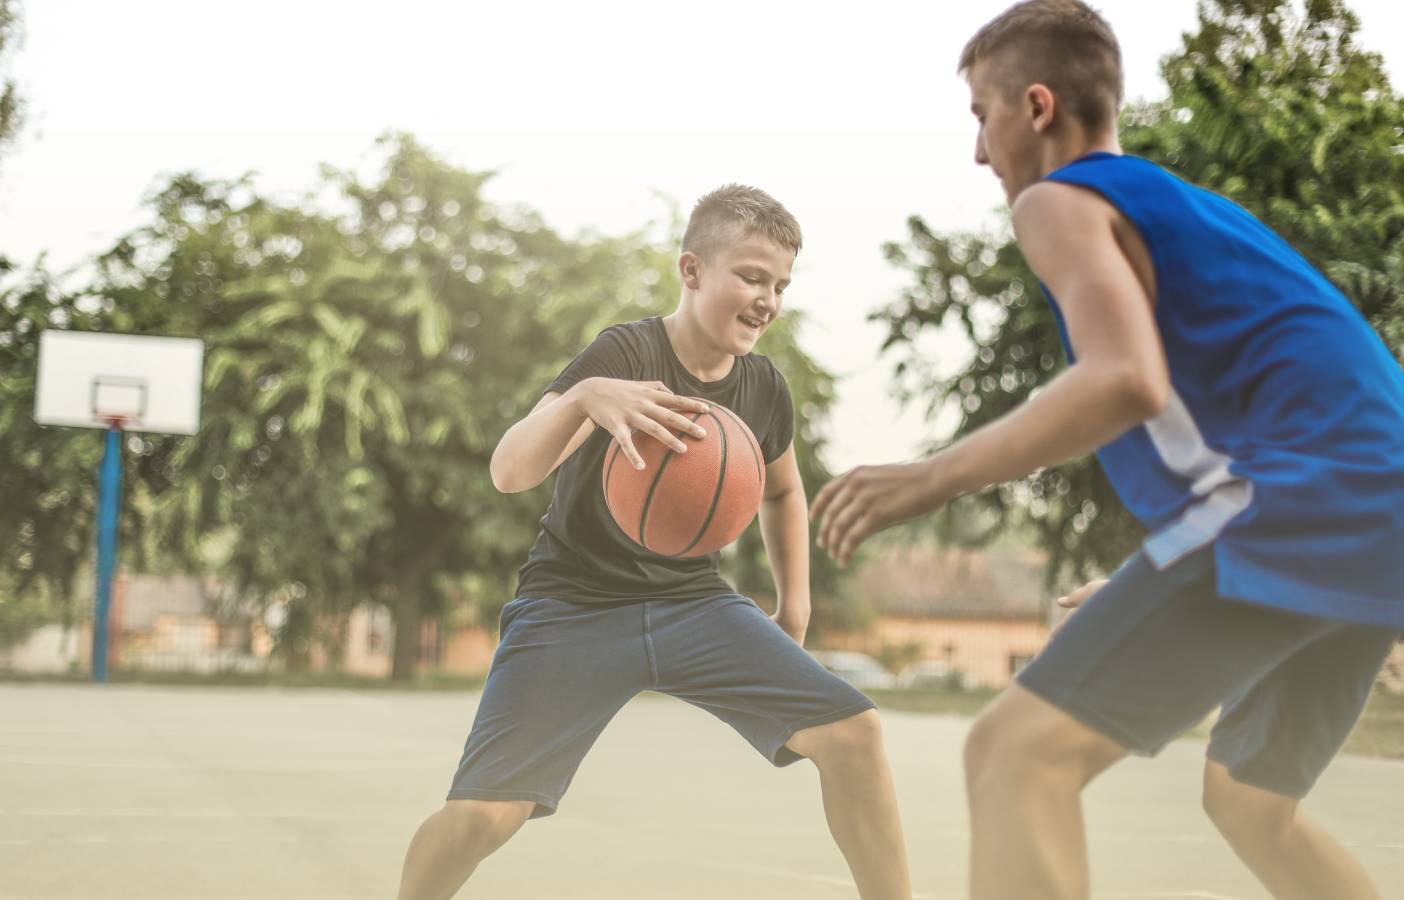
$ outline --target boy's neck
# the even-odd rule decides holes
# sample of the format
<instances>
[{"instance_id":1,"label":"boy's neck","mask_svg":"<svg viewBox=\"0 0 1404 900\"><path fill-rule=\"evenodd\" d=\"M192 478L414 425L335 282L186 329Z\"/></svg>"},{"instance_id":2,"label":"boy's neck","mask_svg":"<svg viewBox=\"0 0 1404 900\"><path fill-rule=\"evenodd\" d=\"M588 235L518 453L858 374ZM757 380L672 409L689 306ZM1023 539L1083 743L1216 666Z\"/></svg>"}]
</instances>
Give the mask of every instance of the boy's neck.
<instances>
[{"instance_id":1,"label":"boy's neck","mask_svg":"<svg viewBox=\"0 0 1404 900\"><path fill-rule=\"evenodd\" d=\"M694 376L704 382L719 381L731 372L736 357L717 348L707 340L700 330L688 320L684 307L680 305L679 309L662 319L666 334L675 354L684 367Z\"/></svg>"},{"instance_id":2,"label":"boy's neck","mask_svg":"<svg viewBox=\"0 0 1404 900\"><path fill-rule=\"evenodd\" d=\"M1080 131L1067 134L1060 140L1051 140L1045 145L1042 163L1042 172L1044 176L1078 159L1094 153L1108 153L1114 155L1123 155L1117 134L1113 131L1092 138Z\"/></svg>"}]
</instances>

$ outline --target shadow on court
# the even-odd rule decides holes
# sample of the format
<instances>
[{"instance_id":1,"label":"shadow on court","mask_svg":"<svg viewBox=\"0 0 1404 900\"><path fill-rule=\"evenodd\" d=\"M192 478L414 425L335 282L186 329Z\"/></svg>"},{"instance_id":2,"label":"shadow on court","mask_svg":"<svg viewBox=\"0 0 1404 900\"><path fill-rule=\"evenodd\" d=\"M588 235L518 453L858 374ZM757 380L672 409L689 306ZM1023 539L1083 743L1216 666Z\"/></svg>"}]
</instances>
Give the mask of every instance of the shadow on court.
<instances>
[{"instance_id":1,"label":"shadow on court","mask_svg":"<svg viewBox=\"0 0 1404 900\"><path fill-rule=\"evenodd\" d=\"M232 900L393 898L404 849L418 822L441 802L475 709L477 694L0 685L0 900ZM647 694L625 707L587 759L556 817L532 822L481 869L461 897L601 900L623 898L775 898L851 898L857 896L824 824L815 771L805 763L775 771L725 726L679 701ZM1129 760L1096 783L1087 797L1095 898L1266 898L1217 837L1198 807L1203 744L1187 740L1172 745L1157 761ZM919 898L963 898L968 844L960 760L967 719L884 712L886 735L901 799ZM1357 850L1389 900L1404 900L1404 762L1347 757L1335 762L1306 806Z\"/></svg>"}]
</instances>

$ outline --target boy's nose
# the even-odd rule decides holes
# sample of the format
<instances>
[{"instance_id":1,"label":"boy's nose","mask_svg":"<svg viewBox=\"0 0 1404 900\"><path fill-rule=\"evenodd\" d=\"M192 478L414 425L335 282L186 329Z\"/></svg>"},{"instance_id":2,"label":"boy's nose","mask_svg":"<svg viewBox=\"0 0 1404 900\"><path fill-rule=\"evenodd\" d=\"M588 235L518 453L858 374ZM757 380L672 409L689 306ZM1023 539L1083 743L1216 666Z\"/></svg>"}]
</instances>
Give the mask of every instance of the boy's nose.
<instances>
[{"instance_id":1,"label":"boy's nose","mask_svg":"<svg viewBox=\"0 0 1404 900\"><path fill-rule=\"evenodd\" d=\"M975 160L978 165L989 165L989 160L983 144L982 136L977 136L975 148Z\"/></svg>"}]
</instances>

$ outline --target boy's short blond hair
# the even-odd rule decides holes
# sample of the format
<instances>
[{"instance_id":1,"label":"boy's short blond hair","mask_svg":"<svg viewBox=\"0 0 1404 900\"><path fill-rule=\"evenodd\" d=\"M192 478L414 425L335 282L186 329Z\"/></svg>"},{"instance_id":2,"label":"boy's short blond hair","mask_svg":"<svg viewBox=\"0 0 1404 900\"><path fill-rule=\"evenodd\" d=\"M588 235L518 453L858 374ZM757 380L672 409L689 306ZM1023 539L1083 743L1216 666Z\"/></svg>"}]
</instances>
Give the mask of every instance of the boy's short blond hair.
<instances>
[{"instance_id":1,"label":"boy's short blond hair","mask_svg":"<svg viewBox=\"0 0 1404 900\"><path fill-rule=\"evenodd\" d=\"M756 188L737 184L728 184L705 195L698 200L688 220L681 247L684 252L690 252L708 261L723 247L755 234L762 235L776 244L797 254L803 242L800 227L792 214L769 194Z\"/></svg>"},{"instance_id":2,"label":"boy's short blond hair","mask_svg":"<svg viewBox=\"0 0 1404 900\"><path fill-rule=\"evenodd\" d=\"M1111 27L1095 10L1079 0L1028 0L1014 5L981 28L963 48L957 71L967 75L977 63L989 62L996 67L992 79L1003 87L1007 97L1017 96L1033 83L1045 84L1088 130L1095 131L1114 126L1123 95L1123 78L1120 49Z\"/></svg>"}]
</instances>

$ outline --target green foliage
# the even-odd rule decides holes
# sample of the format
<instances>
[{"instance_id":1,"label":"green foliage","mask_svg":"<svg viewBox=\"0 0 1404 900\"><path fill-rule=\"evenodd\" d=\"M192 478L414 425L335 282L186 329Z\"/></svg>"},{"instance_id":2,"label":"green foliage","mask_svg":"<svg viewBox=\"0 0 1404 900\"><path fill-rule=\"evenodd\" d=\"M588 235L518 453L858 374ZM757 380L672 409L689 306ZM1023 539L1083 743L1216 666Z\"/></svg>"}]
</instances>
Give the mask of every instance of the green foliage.
<instances>
[{"instance_id":1,"label":"green foliage","mask_svg":"<svg viewBox=\"0 0 1404 900\"><path fill-rule=\"evenodd\" d=\"M525 494L501 495L491 485L487 463L501 434L532 407L551 378L607 324L672 310L678 295L675 250L636 236L566 240L528 211L493 207L481 194L487 177L448 166L405 134L385 139L385 169L370 182L329 168L313 204L281 205L257 196L248 182L176 177L153 196L151 224L126 237L101 258L94 293L112 313L103 326L122 331L203 337L207 346L201 433L191 438L151 437L133 463L135 503L149 509L152 526L142 545L177 566L225 572L254 597L284 607L280 648L292 669L305 660L317 621L337 622L355 605L370 599L389 605L396 619L395 676L412 675L423 616L444 614L491 623L509 594L549 499L549 485ZM801 411L800 459L813 488L825 480L816 458L821 419L833 398L832 378L801 353L789 321L766 337L764 347L790 376ZM758 538L750 535L733 562L752 584L762 579Z\"/></svg>"},{"instance_id":2,"label":"green foliage","mask_svg":"<svg viewBox=\"0 0 1404 900\"><path fill-rule=\"evenodd\" d=\"M0 532L8 536L0 545L0 642L21 640L30 628L45 621L73 620L80 590L78 576L89 569L96 519L96 476L103 445L102 432L44 427L33 422L39 332L52 327L93 328L101 319L92 302L61 291L43 270L19 275L0 263L0 276L10 276L0 293L0 498ZM131 518L122 524L129 535L140 523Z\"/></svg>"},{"instance_id":3,"label":"green foliage","mask_svg":"<svg viewBox=\"0 0 1404 900\"><path fill-rule=\"evenodd\" d=\"M1171 93L1165 102L1137 107L1127 114L1122 138L1126 151L1158 161L1187 179L1221 193L1260 216L1346 291L1378 328L1404 315L1404 281L1399 280L1399 256L1404 253L1404 100L1389 85L1380 57L1355 45L1358 21L1340 0L1311 0L1300 17L1282 0L1219 0L1201 9L1199 32L1187 36L1181 52L1166 59L1161 68Z\"/></svg>"},{"instance_id":4,"label":"green foliage","mask_svg":"<svg viewBox=\"0 0 1404 900\"><path fill-rule=\"evenodd\" d=\"M22 123L23 104L13 79L0 80L0 150L14 140ZM19 30L19 21L15 3L11 0L0 0L0 60L13 49L17 41Z\"/></svg>"},{"instance_id":5,"label":"green foliage","mask_svg":"<svg viewBox=\"0 0 1404 900\"><path fill-rule=\"evenodd\" d=\"M1123 115L1122 146L1242 204L1293 243L1351 297L1396 352L1404 348L1404 101L1391 89L1378 56L1355 45L1358 22L1339 0L1310 0L1300 15L1284 0L1216 0L1201 5L1199 27L1161 66L1171 94L1164 102L1135 106ZM1007 225L991 232L938 234L914 217L906 244L887 246L889 260L912 273L915 284L873 317L890 327L885 347L898 351L897 376L908 396L926 398L932 415L954 403L963 415L955 436L968 433L1016 406L1061 369L1063 356L1054 323L1038 283L1012 242ZM974 543L1015 526L1032 525L1038 544L1050 554L1049 578L1112 568L1138 544L1144 531L1121 505L1091 457L962 500L943 520L948 533L956 516L991 524L963 537ZM969 363L953 375L936 367L917 347L923 332L947 325L959 328L975 350Z\"/></svg>"}]
</instances>

